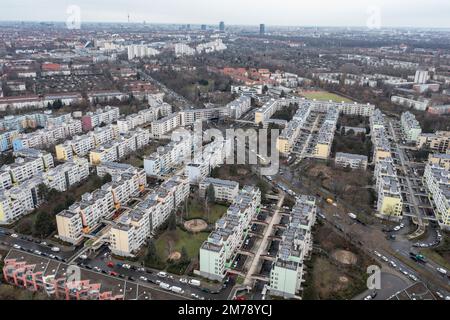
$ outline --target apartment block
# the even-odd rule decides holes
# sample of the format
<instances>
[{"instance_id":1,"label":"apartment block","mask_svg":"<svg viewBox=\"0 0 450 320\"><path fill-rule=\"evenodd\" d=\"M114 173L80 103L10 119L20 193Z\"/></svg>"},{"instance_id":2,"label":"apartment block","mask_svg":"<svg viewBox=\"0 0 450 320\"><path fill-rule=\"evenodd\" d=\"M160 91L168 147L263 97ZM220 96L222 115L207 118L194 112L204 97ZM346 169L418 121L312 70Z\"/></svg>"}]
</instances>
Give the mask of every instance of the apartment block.
<instances>
[{"instance_id":1,"label":"apartment block","mask_svg":"<svg viewBox=\"0 0 450 320\"><path fill-rule=\"evenodd\" d=\"M52 125L44 129L41 129L31 133L18 135L13 141L13 147L14 151L20 150L23 148L40 148L47 147L53 145L58 141L82 133L81 121L72 119L65 123L57 125Z\"/></svg>"},{"instance_id":2,"label":"apartment block","mask_svg":"<svg viewBox=\"0 0 450 320\"><path fill-rule=\"evenodd\" d=\"M148 176L158 176L163 175L167 173L171 170L178 166L191 160L192 148L192 139L190 135L185 137L180 137L163 147L159 147L156 152L152 154L148 157L144 158L144 168Z\"/></svg>"},{"instance_id":3,"label":"apartment block","mask_svg":"<svg viewBox=\"0 0 450 320\"><path fill-rule=\"evenodd\" d=\"M86 115L82 117L82 127L84 131L89 131L101 125L108 125L113 123L118 120L120 115L120 111L118 107L107 106L102 109L98 109L94 112L90 112L86 113Z\"/></svg>"},{"instance_id":4,"label":"apartment block","mask_svg":"<svg viewBox=\"0 0 450 320\"><path fill-rule=\"evenodd\" d=\"M100 145L108 143L114 140L118 135L118 128L114 124L109 126L100 128L95 128L94 131L88 133L80 136L76 136L72 139L66 141L62 144L55 146L56 155L58 160L63 161L71 160L74 156L83 157L88 155L89 151Z\"/></svg>"},{"instance_id":5,"label":"apartment block","mask_svg":"<svg viewBox=\"0 0 450 320\"><path fill-rule=\"evenodd\" d=\"M419 99L417 100L400 96L391 96L391 101L396 104L408 107L416 110L423 111L427 110L427 109L430 104L430 100L426 99Z\"/></svg>"},{"instance_id":6,"label":"apartment block","mask_svg":"<svg viewBox=\"0 0 450 320\"><path fill-rule=\"evenodd\" d=\"M430 134L426 133L422 133L418 138L417 144L416 146L420 149L424 148L429 149L435 152L446 153L450 152L450 131L438 131L435 133Z\"/></svg>"},{"instance_id":7,"label":"apartment block","mask_svg":"<svg viewBox=\"0 0 450 320\"><path fill-rule=\"evenodd\" d=\"M251 106L251 98L243 95L231 102L227 104L227 108L229 109L229 116L235 119L240 119L244 114L250 110Z\"/></svg>"},{"instance_id":8,"label":"apartment block","mask_svg":"<svg viewBox=\"0 0 450 320\"><path fill-rule=\"evenodd\" d=\"M401 124L403 133L405 137L408 142L417 142L419 136L422 132L422 130L419 123L413 114L409 112L404 112L401 117Z\"/></svg>"},{"instance_id":9,"label":"apartment block","mask_svg":"<svg viewBox=\"0 0 450 320\"><path fill-rule=\"evenodd\" d=\"M49 188L57 190L63 192L67 190L72 186L81 181L85 180L89 175L89 163L86 159L82 158L76 158L47 171L42 174L43 183L47 185Z\"/></svg>"},{"instance_id":10,"label":"apartment block","mask_svg":"<svg viewBox=\"0 0 450 320\"><path fill-rule=\"evenodd\" d=\"M110 232L110 249L114 254L122 256L133 256L149 238L153 236L154 232L165 223L174 210L180 206L189 197L189 183L185 177L175 176L162 184L162 186L149 195L135 208L127 212L118 219L112 226Z\"/></svg>"},{"instance_id":11,"label":"apartment block","mask_svg":"<svg viewBox=\"0 0 450 320\"><path fill-rule=\"evenodd\" d=\"M161 103L149 107L148 109L142 110L135 114L129 115L123 119L117 120L117 125L121 134L125 133L138 127L149 124L154 121L158 120L159 117L163 117L168 116L172 111L172 106L166 103Z\"/></svg>"},{"instance_id":12,"label":"apartment block","mask_svg":"<svg viewBox=\"0 0 450 320\"><path fill-rule=\"evenodd\" d=\"M213 280L222 280L234 257L237 251L242 245L247 233L251 221L259 210L261 199L261 193L259 189L251 186L244 186L235 199L223 217L216 222L215 230L209 235L207 240L202 245L200 249L200 265L199 272L201 276Z\"/></svg>"},{"instance_id":13,"label":"apartment block","mask_svg":"<svg viewBox=\"0 0 450 320\"><path fill-rule=\"evenodd\" d=\"M303 127L310 114L311 110L310 105L306 103L302 103L299 107L296 113L293 118L282 131L280 135L277 139L277 147L278 151L284 155L288 155L292 150L294 145L301 133Z\"/></svg>"},{"instance_id":14,"label":"apartment block","mask_svg":"<svg viewBox=\"0 0 450 320\"><path fill-rule=\"evenodd\" d=\"M14 187L4 190L0 190L0 224L9 224L17 220L34 210L42 201L39 192L39 187L42 183L42 179L39 177L34 177L23 182L20 186Z\"/></svg>"},{"instance_id":15,"label":"apartment block","mask_svg":"<svg viewBox=\"0 0 450 320\"><path fill-rule=\"evenodd\" d=\"M335 160L335 165L339 167L349 168L354 170L357 169L366 170L367 168L368 162L368 158L367 156L354 154L344 153L338 152L340 153L336 153Z\"/></svg>"},{"instance_id":16,"label":"apartment block","mask_svg":"<svg viewBox=\"0 0 450 320\"><path fill-rule=\"evenodd\" d=\"M444 154L439 154L435 153L437 154L430 154L429 157L428 162L433 165L442 167L446 169L448 171L450 171L450 153Z\"/></svg>"},{"instance_id":17,"label":"apartment block","mask_svg":"<svg viewBox=\"0 0 450 320\"><path fill-rule=\"evenodd\" d=\"M223 107L219 108L212 108L196 109L192 109L184 110L179 112L180 121L180 125L185 126L192 125L198 121L205 121L215 119L219 119L231 116L230 115L230 109L227 107Z\"/></svg>"},{"instance_id":18,"label":"apartment block","mask_svg":"<svg viewBox=\"0 0 450 320\"><path fill-rule=\"evenodd\" d=\"M376 162L374 174L376 179L376 189L378 193L377 208L378 216L382 218L391 219L398 219L402 217L403 203L400 185L392 158L385 158Z\"/></svg>"},{"instance_id":19,"label":"apartment block","mask_svg":"<svg viewBox=\"0 0 450 320\"><path fill-rule=\"evenodd\" d=\"M201 198L206 198L208 188L211 186L214 188L214 193L215 201L218 202L225 203L225 202L229 203L233 202L238 194L239 190L239 183L234 181L218 179L207 177L199 183L199 194Z\"/></svg>"},{"instance_id":20,"label":"apartment block","mask_svg":"<svg viewBox=\"0 0 450 320\"><path fill-rule=\"evenodd\" d=\"M93 165L97 165L103 162L113 162L121 159L133 152L139 149L148 144L150 137L148 131L140 128L135 131L130 131L129 133L120 136L116 139L108 142L95 149L91 150L89 154L90 163Z\"/></svg>"},{"instance_id":21,"label":"apartment block","mask_svg":"<svg viewBox=\"0 0 450 320\"><path fill-rule=\"evenodd\" d=\"M157 55L161 52L147 45L129 45L128 47L127 45L128 60L132 60L136 58L152 57Z\"/></svg>"},{"instance_id":22,"label":"apartment block","mask_svg":"<svg viewBox=\"0 0 450 320\"><path fill-rule=\"evenodd\" d=\"M391 157L392 156L391 151L391 145L387 136L386 131L383 127L374 127L371 131L371 137L373 145L374 150L374 154L373 158L375 162L376 162L382 159Z\"/></svg>"},{"instance_id":23,"label":"apartment block","mask_svg":"<svg viewBox=\"0 0 450 320\"><path fill-rule=\"evenodd\" d=\"M135 174L125 173L112 177L113 181L104 185L99 189L91 193L87 193L83 195L81 200L60 213L56 217L59 238L64 241L74 244L79 243L85 233L88 233L97 226L102 220L111 216L115 210L119 209L123 205L127 203L130 197L135 196L146 186L146 178L143 170Z\"/></svg>"},{"instance_id":24,"label":"apartment block","mask_svg":"<svg viewBox=\"0 0 450 320\"><path fill-rule=\"evenodd\" d=\"M197 184L203 180L206 176L210 174L213 169L219 165L224 163L224 159L233 151L231 149L233 141L229 140L225 140L221 141L215 139L214 141L205 146L199 151L194 150L194 157L192 163L186 164L186 175L188 176L190 184Z\"/></svg>"},{"instance_id":25,"label":"apartment block","mask_svg":"<svg viewBox=\"0 0 450 320\"><path fill-rule=\"evenodd\" d=\"M297 103L301 100L299 99L287 99L284 98L280 99L271 99L260 108L256 110L255 115L255 123L258 124L262 122L264 122L270 119L280 108L288 106L292 103Z\"/></svg>"},{"instance_id":26,"label":"apartment block","mask_svg":"<svg viewBox=\"0 0 450 320\"><path fill-rule=\"evenodd\" d=\"M15 153L16 157L14 163L2 166L0 170L2 177L5 177L8 172L11 178L12 185L17 185L41 172L47 171L54 166L53 158L51 154L49 153L34 149L24 149L19 153ZM4 178L2 179L4 182L8 180Z\"/></svg>"},{"instance_id":27,"label":"apartment block","mask_svg":"<svg viewBox=\"0 0 450 320\"><path fill-rule=\"evenodd\" d=\"M8 150L12 148L12 143L15 138L15 137L19 135L19 131L17 130L9 130L11 131L1 132L0 133L0 152L3 152Z\"/></svg>"},{"instance_id":28,"label":"apartment block","mask_svg":"<svg viewBox=\"0 0 450 320\"><path fill-rule=\"evenodd\" d=\"M139 171L141 171L141 169L139 169L131 165L123 163L111 162L104 162L97 166L96 167L96 171L98 176L103 177L108 174L112 176L117 175L119 175L123 173L130 173L135 174Z\"/></svg>"},{"instance_id":29,"label":"apartment block","mask_svg":"<svg viewBox=\"0 0 450 320\"><path fill-rule=\"evenodd\" d=\"M310 256L313 244L311 232L316 220L316 199L311 196L302 195L297 199L289 217L289 223L283 233L277 256L270 273L270 283L269 288L271 295L281 296L287 298L293 298L298 295L304 281L304 260Z\"/></svg>"},{"instance_id":30,"label":"apartment block","mask_svg":"<svg viewBox=\"0 0 450 320\"><path fill-rule=\"evenodd\" d=\"M439 224L442 229L450 230L450 171L446 168L430 163L426 166L423 179L429 193L429 198L435 209L435 213Z\"/></svg>"},{"instance_id":31,"label":"apartment block","mask_svg":"<svg viewBox=\"0 0 450 320\"><path fill-rule=\"evenodd\" d=\"M0 130L8 131L9 130L15 130L22 131L26 129L34 129L38 127L46 128L50 126L57 126L72 120L72 116L70 113L59 115L52 115L52 110L47 110L40 113L35 113L20 115L16 115L6 116L2 119L0 119Z\"/></svg>"},{"instance_id":32,"label":"apartment block","mask_svg":"<svg viewBox=\"0 0 450 320\"><path fill-rule=\"evenodd\" d=\"M320 129L318 134L316 143L312 157L320 159L328 159L330 155L333 141L336 129L338 117L339 117L339 110L330 108L327 112L325 117L324 122Z\"/></svg>"},{"instance_id":33,"label":"apartment block","mask_svg":"<svg viewBox=\"0 0 450 320\"><path fill-rule=\"evenodd\" d=\"M167 134L181 125L180 121L180 117L178 113L173 113L161 119L152 122L151 125L151 134L153 138L157 139Z\"/></svg>"}]
</instances>

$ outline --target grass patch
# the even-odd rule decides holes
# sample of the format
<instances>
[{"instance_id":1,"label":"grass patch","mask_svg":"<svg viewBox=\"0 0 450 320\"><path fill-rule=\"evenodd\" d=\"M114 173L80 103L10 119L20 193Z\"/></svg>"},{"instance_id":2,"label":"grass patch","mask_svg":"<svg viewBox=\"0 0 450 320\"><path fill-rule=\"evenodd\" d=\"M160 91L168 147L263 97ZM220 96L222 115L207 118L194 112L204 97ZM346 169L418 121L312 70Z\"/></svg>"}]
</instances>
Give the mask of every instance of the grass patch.
<instances>
[{"instance_id":1,"label":"grass patch","mask_svg":"<svg viewBox=\"0 0 450 320\"><path fill-rule=\"evenodd\" d=\"M198 257L199 249L202 244L208 237L208 233L204 233L192 234L181 229L177 227L177 229L173 231L168 230L161 234L155 242L156 251L161 261L166 261L170 253L176 251L180 252L184 246L190 259L194 259Z\"/></svg>"},{"instance_id":2,"label":"grass patch","mask_svg":"<svg viewBox=\"0 0 450 320\"><path fill-rule=\"evenodd\" d=\"M341 101L348 102L353 102L350 99L340 96L336 94L324 91L313 91L309 92L303 92L300 94L308 99L314 99L318 100L327 101L331 100L335 102L343 102Z\"/></svg>"},{"instance_id":3,"label":"grass patch","mask_svg":"<svg viewBox=\"0 0 450 320\"><path fill-rule=\"evenodd\" d=\"M199 200L195 199L189 199L188 206L188 212L186 216L186 220L198 219L199 218L204 220L208 222L209 224L213 224L225 214L228 208L226 206L218 204L214 204L210 205L210 210L209 214L205 209L203 204Z\"/></svg>"}]
</instances>

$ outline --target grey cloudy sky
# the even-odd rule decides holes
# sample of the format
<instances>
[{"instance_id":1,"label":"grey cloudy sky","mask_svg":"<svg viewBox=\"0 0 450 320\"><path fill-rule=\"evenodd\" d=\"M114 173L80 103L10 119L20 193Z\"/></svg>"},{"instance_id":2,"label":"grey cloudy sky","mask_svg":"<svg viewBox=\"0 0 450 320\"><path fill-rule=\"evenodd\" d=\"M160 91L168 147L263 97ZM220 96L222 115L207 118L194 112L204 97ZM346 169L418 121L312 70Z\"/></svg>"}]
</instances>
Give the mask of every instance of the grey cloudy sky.
<instances>
[{"instance_id":1,"label":"grey cloudy sky","mask_svg":"<svg viewBox=\"0 0 450 320\"><path fill-rule=\"evenodd\" d=\"M81 21L91 21L126 22L128 13L132 22L165 23L217 24L221 19L228 24L241 24L252 25L263 23L270 25L313 26L365 26L372 15L379 10L381 26L446 27L450 27L450 0L275 0L108 0L0 0L0 20L49 21L65 21L69 15L66 11L69 5L78 5L81 10Z\"/></svg>"}]
</instances>

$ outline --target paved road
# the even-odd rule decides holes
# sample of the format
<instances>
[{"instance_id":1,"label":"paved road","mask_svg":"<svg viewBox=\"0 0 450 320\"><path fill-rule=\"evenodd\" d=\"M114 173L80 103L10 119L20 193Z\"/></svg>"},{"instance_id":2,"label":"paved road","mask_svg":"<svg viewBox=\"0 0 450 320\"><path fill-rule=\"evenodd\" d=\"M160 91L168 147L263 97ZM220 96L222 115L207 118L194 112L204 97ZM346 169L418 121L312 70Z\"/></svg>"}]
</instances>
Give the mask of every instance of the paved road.
<instances>
[{"instance_id":1,"label":"paved road","mask_svg":"<svg viewBox=\"0 0 450 320\"><path fill-rule=\"evenodd\" d=\"M371 295L375 292L377 294L373 300L387 300L389 297L398 292L405 289L410 286L410 282L397 275L393 274L388 271L381 271L381 289L377 290L367 290L352 299L355 300L362 300L369 295Z\"/></svg>"},{"instance_id":2,"label":"paved road","mask_svg":"<svg viewBox=\"0 0 450 320\"><path fill-rule=\"evenodd\" d=\"M7 234L12 234L11 230L0 228L0 244L6 248L10 249L14 247L14 245L19 246L23 250L29 252L35 252L36 250L40 252L45 256L57 256L61 261L70 259L70 257L80 248L66 248L59 246L57 247L63 249L58 252L52 251L53 245L49 244L45 245L40 240L34 239L31 237L18 234L17 238L12 237Z\"/></svg>"},{"instance_id":3,"label":"paved road","mask_svg":"<svg viewBox=\"0 0 450 320\"><path fill-rule=\"evenodd\" d=\"M130 276L134 278L137 283L145 283L154 287L158 287L156 282L159 281L169 284L171 286L176 286L181 288L185 291L182 296L193 299L192 294L195 294L206 299L219 300L226 300L228 297L234 284L233 280L230 280L225 289L220 285L209 285L202 283L201 287L195 287L185 283L180 282L181 277L182 278L190 279L187 277L168 274L168 277L162 278L157 276L158 270L148 268L144 268L146 271L140 271L141 266L126 262L131 265L133 269L126 269L116 264L122 264L123 262L111 258L109 248L103 248L96 256L85 260L78 259L76 262L79 266L81 263L91 269L96 267L107 272L112 271L129 278ZM217 293L205 292L203 288L208 288L213 292L218 291ZM115 265L111 267L107 264L111 262ZM142 281L141 277L147 278Z\"/></svg>"}]
</instances>

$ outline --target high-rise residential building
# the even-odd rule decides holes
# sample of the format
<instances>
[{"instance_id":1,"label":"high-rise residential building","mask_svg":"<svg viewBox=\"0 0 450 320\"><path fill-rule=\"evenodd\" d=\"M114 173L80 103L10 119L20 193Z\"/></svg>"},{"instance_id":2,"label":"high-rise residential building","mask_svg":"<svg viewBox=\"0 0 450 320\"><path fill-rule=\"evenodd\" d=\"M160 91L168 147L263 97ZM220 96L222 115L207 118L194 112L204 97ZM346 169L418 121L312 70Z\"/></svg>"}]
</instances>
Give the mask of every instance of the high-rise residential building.
<instances>
[{"instance_id":1,"label":"high-rise residential building","mask_svg":"<svg viewBox=\"0 0 450 320\"><path fill-rule=\"evenodd\" d=\"M222 20L219 24L219 30L222 32L226 31L225 30L225 24Z\"/></svg>"},{"instance_id":2,"label":"high-rise residential building","mask_svg":"<svg viewBox=\"0 0 450 320\"><path fill-rule=\"evenodd\" d=\"M304 261L310 256L313 244L311 232L316 220L316 201L315 197L303 195L298 198L293 208L289 217L289 222L281 237L279 248L275 262L273 264L270 274L270 281L269 290L272 295L281 296L287 298L295 298L302 289L304 270Z\"/></svg>"},{"instance_id":3,"label":"high-rise residential building","mask_svg":"<svg viewBox=\"0 0 450 320\"><path fill-rule=\"evenodd\" d=\"M401 117L401 120L402 130L406 140L409 142L413 142L415 143L418 141L419 137L422 132L421 126L420 125L413 114L409 112L404 112Z\"/></svg>"},{"instance_id":4,"label":"high-rise residential building","mask_svg":"<svg viewBox=\"0 0 450 320\"><path fill-rule=\"evenodd\" d=\"M224 216L216 222L215 230L209 235L207 239L200 248L200 266L199 271L200 275L209 279L221 281L225 276L227 268L229 268L235 254L242 245L251 221L255 216L259 209L261 201L261 192L258 188L251 186L245 186L235 198L233 203L228 209Z\"/></svg>"},{"instance_id":5,"label":"high-rise residential building","mask_svg":"<svg viewBox=\"0 0 450 320\"><path fill-rule=\"evenodd\" d=\"M261 36L265 35L265 24L260 24L260 28L259 32Z\"/></svg>"}]
</instances>

